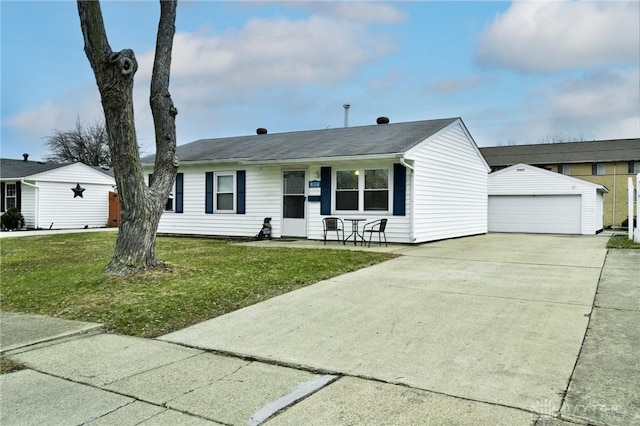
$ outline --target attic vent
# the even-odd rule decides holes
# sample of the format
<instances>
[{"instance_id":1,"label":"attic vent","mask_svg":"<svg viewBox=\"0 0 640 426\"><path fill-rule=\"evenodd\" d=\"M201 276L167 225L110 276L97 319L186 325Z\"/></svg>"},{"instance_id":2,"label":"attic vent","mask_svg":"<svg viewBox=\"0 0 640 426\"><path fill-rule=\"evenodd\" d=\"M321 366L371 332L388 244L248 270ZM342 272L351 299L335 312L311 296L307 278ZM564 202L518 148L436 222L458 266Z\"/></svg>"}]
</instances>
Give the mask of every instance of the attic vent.
<instances>
[{"instance_id":1,"label":"attic vent","mask_svg":"<svg viewBox=\"0 0 640 426\"><path fill-rule=\"evenodd\" d=\"M265 128L257 128L256 133L256 134L260 135L269 133L267 132L269 131Z\"/></svg>"},{"instance_id":2,"label":"attic vent","mask_svg":"<svg viewBox=\"0 0 640 426\"><path fill-rule=\"evenodd\" d=\"M519 168L515 170L519 171L517 172L522 172L526 170L523 168Z\"/></svg>"},{"instance_id":3,"label":"attic vent","mask_svg":"<svg viewBox=\"0 0 640 426\"><path fill-rule=\"evenodd\" d=\"M381 116L376 119L376 122L378 125L383 124L388 124L389 122L389 118L387 117Z\"/></svg>"},{"instance_id":4,"label":"attic vent","mask_svg":"<svg viewBox=\"0 0 640 426\"><path fill-rule=\"evenodd\" d=\"M28 153L24 153L23 156L24 160L23 161L27 162L28 160L29 155Z\"/></svg>"}]
</instances>

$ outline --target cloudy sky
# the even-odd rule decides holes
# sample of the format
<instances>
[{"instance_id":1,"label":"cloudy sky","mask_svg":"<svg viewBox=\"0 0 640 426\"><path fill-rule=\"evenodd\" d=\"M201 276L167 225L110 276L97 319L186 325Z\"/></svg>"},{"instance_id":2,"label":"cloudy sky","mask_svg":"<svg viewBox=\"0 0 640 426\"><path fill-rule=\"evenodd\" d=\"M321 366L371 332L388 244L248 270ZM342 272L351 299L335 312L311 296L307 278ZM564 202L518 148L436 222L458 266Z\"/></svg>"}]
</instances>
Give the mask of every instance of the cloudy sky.
<instances>
[{"instance_id":1,"label":"cloudy sky","mask_svg":"<svg viewBox=\"0 0 640 426\"><path fill-rule=\"evenodd\" d=\"M421 2L313 1L252 2L242 1L185 1L179 2L170 90L179 113L177 117L178 145L203 138L254 134L257 127L267 127L271 133L344 126L344 103L350 103L349 126L372 125L381 114L396 122L461 116L479 146L571 140L588 140L640 137L640 1ZM55 130L73 129L77 120L91 124L101 117L99 94L84 51L76 4L72 1L1 1L1 157L20 158L25 151L33 160L46 157L45 139ZM140 65L135 80L136 127L140 146L145 154L154 152L153 128L148 103L149 84L159 9L156 1L103 1L102 9L112 50L134 49Z\"/></svg>"}]
</instances>

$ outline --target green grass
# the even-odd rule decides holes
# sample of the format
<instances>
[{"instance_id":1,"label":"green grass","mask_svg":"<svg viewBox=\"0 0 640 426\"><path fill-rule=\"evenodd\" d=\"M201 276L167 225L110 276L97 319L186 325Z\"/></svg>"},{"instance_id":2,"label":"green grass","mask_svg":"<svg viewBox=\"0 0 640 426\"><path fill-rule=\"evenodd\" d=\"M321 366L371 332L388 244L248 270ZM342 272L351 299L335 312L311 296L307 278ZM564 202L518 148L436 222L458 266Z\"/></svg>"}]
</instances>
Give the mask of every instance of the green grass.
<instances>
[{"instance_id":1,"label":"green grass","mask_svg":"<svg viewBox=\"0 0 640 426\"><path fill-rule=\"evenodd\" d=\"M112 256L116 233L81 233L4 239L0 242L0 277L2 281L0 301L3 310L46 315L70 319L103 323L110 332L146 337L156 337L337 275L362 268L395 257L389 254L360 251L253 247L209 239L158 237L157 257L170 267L125 277L108 276L102 271Z\"/></svg>"},{"instance_id":2,"label":"green grass","mask_svg":"<svg viewBox=\"0 0 640 426\"><path fill-rule=\"evenodd\" d=\"M616 249L640 249L640 244L634 242L628 238L628 235L615 235L610 238L607 244L607 248Z\"/></svg>"}]
</instances>

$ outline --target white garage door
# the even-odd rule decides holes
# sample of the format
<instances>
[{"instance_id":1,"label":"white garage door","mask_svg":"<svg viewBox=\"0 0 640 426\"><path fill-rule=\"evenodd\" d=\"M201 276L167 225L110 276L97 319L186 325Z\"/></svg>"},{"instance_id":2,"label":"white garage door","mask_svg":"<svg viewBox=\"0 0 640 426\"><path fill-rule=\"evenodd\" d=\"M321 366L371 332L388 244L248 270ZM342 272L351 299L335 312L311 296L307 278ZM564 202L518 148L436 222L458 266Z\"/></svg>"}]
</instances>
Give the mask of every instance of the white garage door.
<instances>
[{"instance_id":1,"label":"white garage door","mask_svg":"<svg viewBox=\"0 0 640 426\"><path fill-rule=\"evenodd\" d=\"M581 195L547 195L497 196L489 196L488 214L489 218L488 227L489 232L511 232L544 233L581 234Z\"/></svg>"}]
</instances>

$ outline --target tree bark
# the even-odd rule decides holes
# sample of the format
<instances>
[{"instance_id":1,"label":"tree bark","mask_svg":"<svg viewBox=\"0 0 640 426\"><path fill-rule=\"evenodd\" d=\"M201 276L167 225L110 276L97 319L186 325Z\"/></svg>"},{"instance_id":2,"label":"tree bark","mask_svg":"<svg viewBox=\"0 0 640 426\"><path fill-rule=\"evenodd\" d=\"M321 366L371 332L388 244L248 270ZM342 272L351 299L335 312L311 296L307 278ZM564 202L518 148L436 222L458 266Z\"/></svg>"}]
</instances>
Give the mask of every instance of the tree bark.
<instances>
[{"instance_id":1,"label":"tree bark","mask_svg":"<svg viewBox=\"0 0 640 426\"><path fill-rule=\"evenodd\" d=\"M160 264L155 255L155 244L158 225L177 172L178 160L175 154L176 143L175 117L177 113L168 90L173 40L174 36L177 0L160 1L161 13L158 30L152 79L150 101L154 122L156 142L156 157L152 183L147 187L141 168L135 128L133 104L133 92L134 76L138 67L134 52L128 49L113 53L108 41L98 0L78 0L78 9L85 47L85 52L93 70L101 97L116 183L121 201L121 221L113 257L105 269L107 273L122 275L133 272L154 268Z\"/></svg>"}]
</instances>

